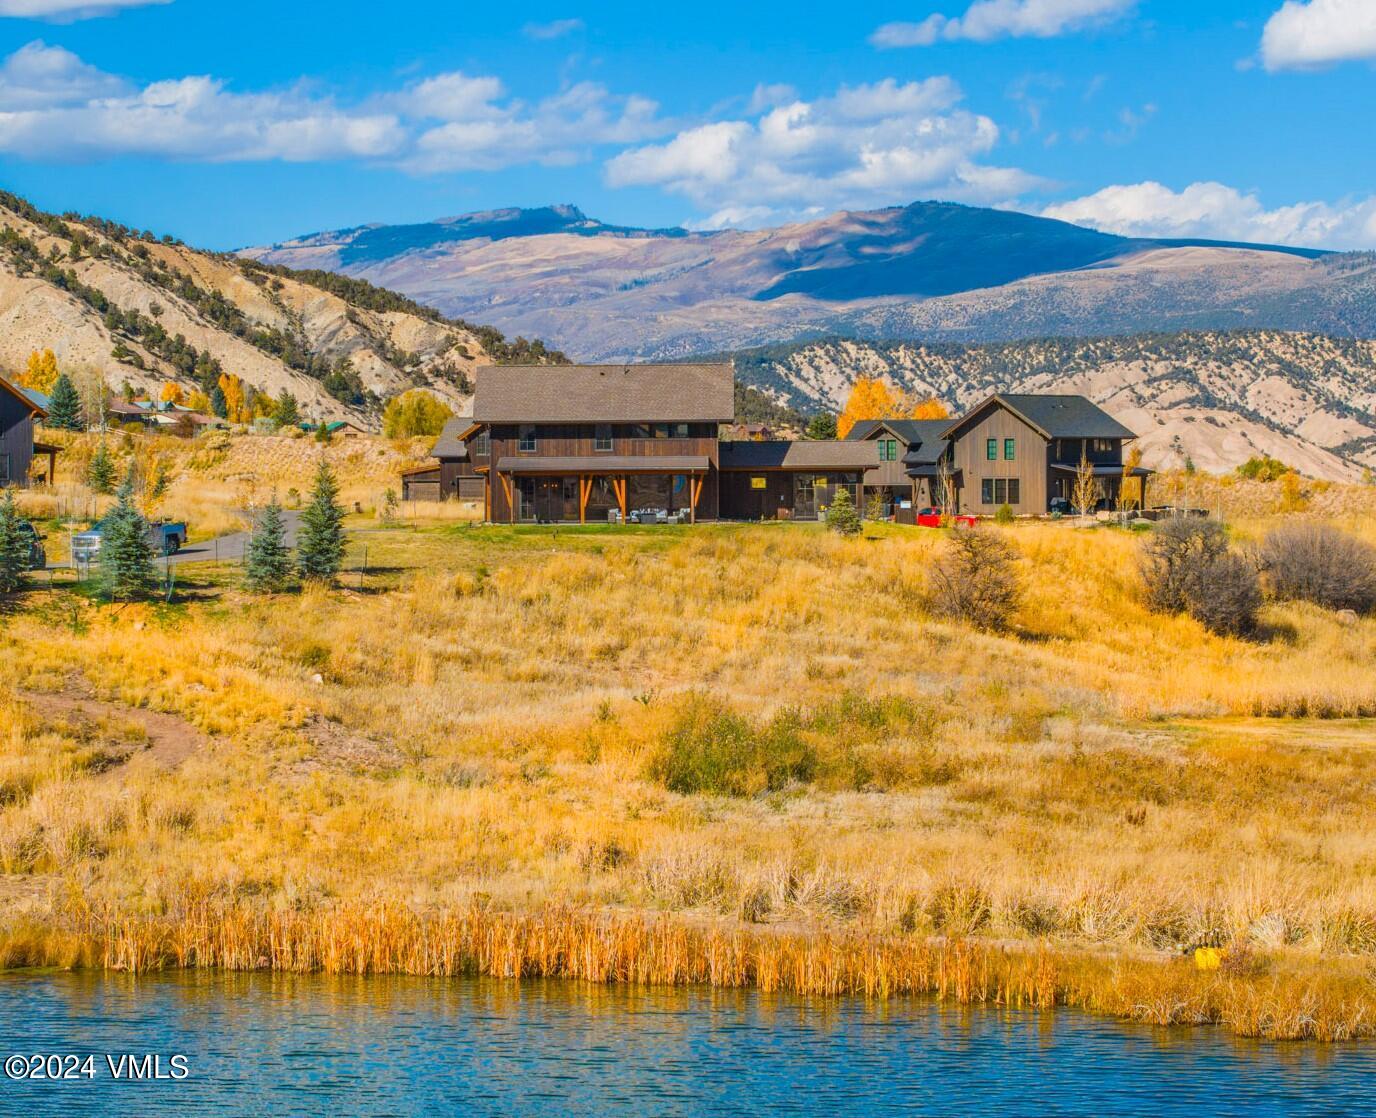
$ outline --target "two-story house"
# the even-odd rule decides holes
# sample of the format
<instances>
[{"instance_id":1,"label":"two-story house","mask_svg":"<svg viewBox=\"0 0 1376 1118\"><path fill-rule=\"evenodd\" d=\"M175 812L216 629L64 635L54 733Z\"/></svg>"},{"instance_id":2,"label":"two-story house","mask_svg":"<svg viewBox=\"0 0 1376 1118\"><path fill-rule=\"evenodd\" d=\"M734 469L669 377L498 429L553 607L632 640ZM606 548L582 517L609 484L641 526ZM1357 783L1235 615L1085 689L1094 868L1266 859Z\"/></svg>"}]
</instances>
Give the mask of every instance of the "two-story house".
<instances>
[{"instance_id":1,"label":"two-story house","mask_svg":"<svg viewBox=\"0 0 1376 1118\"><path fill-rule=\"evenodd\" d=\"M721 441L718 431L734 418L734 370L730 364L671 365L491 366L478 370L472 417L450 420L432 452L438 464L405 474L402 488L409 499L455 498L481 501L485 518L492 522L584 523L628 518L641 509L696 521L725 517L810 519L822 515L839 487L847 486L857 503L862 499L863 475L876 461L874 446L836 442Z\"/></svg>"},{"instance_id":2,"label":"two-story house","mask_svg":"<svg viewBox=\"0 0 1376 1118\"><path fill-rule=\"evenodd\" d=\"M1123 444L1137 436L1083 395L996 393L948 425L943 435L952 445L952 468L957 478L960 511L991 514L1006 504L1016 513L1045 514L1055 502L1071 502L1082 461L1089 462L1100 491L1099 505L1116 502L1124 475ZM1141 480L1141 499L1145 504L1146 482L1152 471L1137 466L1130 475Z\"/></svg>"},{"instance_id":3,"label":"two-story house","mask_svg":"<svg viewBox=\"0 0 1376 1118\"><path fill-rule=\"evenodd\" d=\"M33 460L36 454L46 456L47 472L44 479L51 484L55 471L55 462L59 447L34 442L34 420L46 417L46 411L35 396L0 378L0 486L28 486L31 477Z\"/></svg>"}]
</instances>

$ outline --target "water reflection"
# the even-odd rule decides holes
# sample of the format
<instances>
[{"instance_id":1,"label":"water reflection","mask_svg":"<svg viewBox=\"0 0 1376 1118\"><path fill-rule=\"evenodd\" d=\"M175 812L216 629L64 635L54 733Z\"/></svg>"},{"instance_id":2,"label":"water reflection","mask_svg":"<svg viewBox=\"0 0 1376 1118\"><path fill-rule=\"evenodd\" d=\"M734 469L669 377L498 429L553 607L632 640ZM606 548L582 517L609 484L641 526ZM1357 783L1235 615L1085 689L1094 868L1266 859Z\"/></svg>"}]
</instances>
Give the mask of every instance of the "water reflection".
<instances>
[{"instance_id":1,"label":"water reflection","mask_svg":"<svg viewBox=\"0 0 1376 1118\"><path fill-rule=\"evenodd\" d=\"M13 1052L187 1053L192 1073L185 1082L117 1083L102 1068L93 1081L0 1084L1 1112L34 1114L587 1114L810 1113L1029 1114L1358 1114L1376 1111L1376 1050L1358 1046L1276 1045L1232 1040L1217 1030L1172 1031L1118 1024L1071 1012L1041 1013L944 1007L919 998L872 1004L724 990L634 989L564 982L340 977L192 972L144 977L88 974L11 975L0 978L1 1058Z\"/></svg>"}]
</instances>

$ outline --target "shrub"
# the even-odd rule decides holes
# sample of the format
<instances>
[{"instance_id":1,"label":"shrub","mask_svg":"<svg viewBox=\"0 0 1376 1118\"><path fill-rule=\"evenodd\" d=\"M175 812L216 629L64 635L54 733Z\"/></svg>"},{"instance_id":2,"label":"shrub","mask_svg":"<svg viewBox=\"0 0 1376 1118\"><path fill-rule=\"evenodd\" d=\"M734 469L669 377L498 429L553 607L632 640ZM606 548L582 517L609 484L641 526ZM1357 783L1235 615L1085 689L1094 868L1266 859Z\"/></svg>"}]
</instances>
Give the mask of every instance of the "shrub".
<instances>
[{"instance_id":1,"label":"shrub","mask_svg":"<svg viewBox=\"0 0 1376 1118\"><path fill-rule=\"evenodd\" d=\"M274 497L264 509L257 521L247 547L245 585L252 591L274 593L282 591L290 585L295 570L285 538L285 526L280 505Z\"/></svg>"},{"instance_id":2,"label":"shrub","mask_svg":"<svg viewBox=\"0 0 1376 1118\"><path fill-rule=\"evenodd\" d=\"M446 422L453 414L452 409L432 394L421 390L412 390L395 397L387 404L383 414L383 432L386 437L395 438L418 436L436 436L440 434Z\"/></svg>"},{"instance_id":3,"label":"shrub","mask_svg":"<svg viewBox=\"0 0 1376 1118\"><path fill-rule=\"evenodd\" d=\"M15 504L12 490L6 490L0 505L0 594L9 594L19 588L29 567L30 553L29 541L20 531L20 518Z\"/></svg>"},{"instance_id":4,"label":"shrub","mask_svg":"<svg viewBox=\"0 0 1376 1118\"><path fill-rule=\"evenodd\" d=\"M1010 505L1005 503L999 506L994 517L995 522L1001 525L1009 525L1013 523L1015 518L1013 510Z\"/></svg>"},{"instance_id":5,"label":"shrub","mask_svg":"<svg viewBox=\"0 0 1376 1118\"><path fill-rule=\"evenodd\" d=\"M1369 613L1376 609L1376 548L1357 538L1329 526L1318 524L1289 524L1273 530L1264 540L1259 551L1260 564L1270 593L1278 599L1307 601L1325 608Z\"/></svg>"},{"instance_id":6,"label":"shrub","mask_svg":"<svg viewBox=\"0 0 1376 1118\"><path fill-rule=\"evenodd\" d=\"M1006 628L1018 605L1021 590L1017 566L1017 551L1006 537L990 529L972 528L953 534L946 552L933 567L931 607L938 615L964 621L983 629L996 630Z\"/></svg>"},{"instance_id":7,"label":"shrub","mask_svg":"<svg viewBox=\"0 0 1376 1118\"><path fill-rule=\"evenodd\" d=\"M862 531L862 523L848 488L844 486L839 486L835 496L826 511L826 523L831 530L845 536L856 535Z\"/></svg>"},{"instance_id":8,"label":"shrub","mask_svg":"<svg viewBox=\"0 0 1376 1118\"><path fill-rule=\"evenodd\" d=\"M1252 456L1247 461L1237 468L1238 475L1247 479L1265 482L1276 481L1289 472L1290 468L1280 461L1268 455Z\"/></svg>"},{"instance_id":9,"label":"shrub","mask_svg":"<svg viewBox=\"0 0 1376 1118\"><path fill-rule=\"evenodd\" d=\"M1189 519L1163 522L1152 533L1144 545L1141 567L1148 607L1158 613L1187 613L1213 632L1241 635L1254 630L1261 599L1259 580L1254 565L1229 550L1226 529L1214 520Z\"/></svg>"},{"instance_id":10,"label":"shrub","mask_svg":"<svg viewBox=\"0 0 1376 1118\"><path fill-rule=\"evenodd\" d=\"M761 728L712 700L696 697L664 736L650 763L650 776L673 791L683 794L703 793L744 796L777 790L792 782L810 781L817 767L816 750L801 737L801 721L796 711L786 709Z\"/></svg>"},{"instance_id":11,"label":"shrub","mask_svg":"<svg viewBox=\"0 0 1376 1118\"><path fill-rule=\"evenodd\" d=\"M87 484L93 492L106 496L114 491L115 466L106 443L102 439L88 465L86 476Z\"/></svg>"}]
</instances>

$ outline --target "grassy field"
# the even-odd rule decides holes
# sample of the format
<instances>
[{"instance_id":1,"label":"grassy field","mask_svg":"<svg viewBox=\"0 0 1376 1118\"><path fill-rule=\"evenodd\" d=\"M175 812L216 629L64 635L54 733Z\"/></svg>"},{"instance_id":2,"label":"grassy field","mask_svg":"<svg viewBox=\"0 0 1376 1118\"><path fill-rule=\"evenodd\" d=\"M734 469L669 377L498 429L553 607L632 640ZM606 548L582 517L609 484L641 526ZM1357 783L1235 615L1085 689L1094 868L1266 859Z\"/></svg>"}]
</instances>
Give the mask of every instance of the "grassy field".
<instances>
[{"instance_id":1,"label":"grassy field","mask_svg":"<svg viewBox=\"0 0 1376 1118\"><path fill-rule=\"evenodd\" d=\"M551 529L432 523L383 528L366 510L351 519L350 566L338 588L259 599L241 591L234 567L186 567L173 603L106 606L67 583L31 591L0 620L8 653L0 663L0 955L11 964L92 962L131 967L182 963L447 973L459 970L775 986L816 992L921 990L1010 1004L1075 1004L1160 1022L1222 1021L1248 1035L1344 1037L1376 1029L1376 834L1369 825L1376 777L1376 624L1297 604L1266 605L1262 639L1213 637L1190 619L1149 614L1138 587L1136 533L1044 523L1002 528L1019 552L1024 598L1009 633L987 634L932 616L928 575L944 533L873 524L855 541L806 525ZM1236 537L1258 537L1277 516L1235 521ZM1198 970L1193 950L1224 948L1220 969ZM1335 513L1337 521L1376 542L1369 520Z\"/></svg>"}]
</instances>

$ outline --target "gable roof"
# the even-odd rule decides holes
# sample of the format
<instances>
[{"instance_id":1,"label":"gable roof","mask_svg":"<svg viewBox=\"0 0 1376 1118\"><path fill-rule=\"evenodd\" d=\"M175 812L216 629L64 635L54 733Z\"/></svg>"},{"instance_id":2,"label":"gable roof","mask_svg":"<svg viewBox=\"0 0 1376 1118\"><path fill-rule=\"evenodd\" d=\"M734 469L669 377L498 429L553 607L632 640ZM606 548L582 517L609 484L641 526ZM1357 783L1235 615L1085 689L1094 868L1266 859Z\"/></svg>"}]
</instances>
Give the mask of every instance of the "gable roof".
<instances>
[{"instance_id":1,"label":"gable roof","mask_svg":"<svg viewBox=\"0 0 1376 1118\"><path fill-rule=\"evenodd\" d=\"M719 444L719 468L723 470L775 469L820 470L834 469L859 470L879 466L878 445L872 442L859 440L749 441L724 441Z\"/></svg>"},{"instance_id":2,"label":"gable roof","mask_svg":"<svg viewBox=\"0 0 1376 1118\"><path fill-rule=\"evenodd\" d=\"M467 448L463 438L475 424L469 416L454 416L445 422L440 435L431 450L431 457L439 459L467 459Z\"/></svg>"},{"instance_id":3,"label":"gable roof","mask_svg":"<svg viewBox=\"0 0 1376 1118\"><path fill-rule=\"evenodd\" d=\"M869 420L857 422L846 436L847 440L855 439L868 440L881 430L887 430L906 443L908 449L902 459L906 465L932 464L937 462L949 446L949 440L944 436L952 421L949 417L935 420Z\"/></svg>"},{"instance_id":4,"label":"gable roof","mask_svg":"<svg viewBox=\"0 0 1376 1118\"><path fill-rule=\"evenodd\" d=\"M731 364L676 364L662 365L485 366L477 370L472 419L488 423L537 422L730 422L734 417L734 370Z\"/></svg>"},{"instance_id":5,"label":"gable roof","mask_svg":"<svg viewBox=\"0 0 1376 1118\"><path fill-rule=\"evenodd\" d=\"M24 404L30 409L31 414L46 417L47 409L29 394L28 390L22 389L12 384L3 378L0 378L0 390L7 391Z\"/></svg>"},{"instance_id":6,"label":"gable roof","mask_svg":"<svg viewBox=\"0 0 1376 1118\"><path fill-rule=\"evenodd\" d=\"M1133 439L1137 436L1082 394L1043 394L995 393L957 419L949 423L944 433L949 438L992 405L1001 405L1026 422L1046 438L1110 438Z\"/></svg>"}]
</instances>

